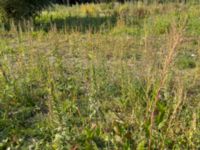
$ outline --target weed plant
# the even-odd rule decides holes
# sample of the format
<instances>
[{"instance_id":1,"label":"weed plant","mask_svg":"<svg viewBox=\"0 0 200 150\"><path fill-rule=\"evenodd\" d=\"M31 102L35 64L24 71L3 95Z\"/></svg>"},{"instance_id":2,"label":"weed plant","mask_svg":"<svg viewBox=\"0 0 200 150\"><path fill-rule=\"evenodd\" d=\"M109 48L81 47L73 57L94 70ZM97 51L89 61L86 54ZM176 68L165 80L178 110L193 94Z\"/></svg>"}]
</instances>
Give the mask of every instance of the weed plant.
<instances>
[{"instance_id":1,"label":"weed plant","mask_svg":"<svg viewBox=\"0 0 200 150\"><path fill-rule=\"evenodd\" d=\"M8 25L1 22L0 37L0 149L74 149L135 149L139 150L148 149L200 149L200 50L199 5L166 4L162 5L124 4L91 4L69 7L57 6L53 9L45 11L33 21L25 22L17 25L11 21Z\"/></svg>"}]
</instances>

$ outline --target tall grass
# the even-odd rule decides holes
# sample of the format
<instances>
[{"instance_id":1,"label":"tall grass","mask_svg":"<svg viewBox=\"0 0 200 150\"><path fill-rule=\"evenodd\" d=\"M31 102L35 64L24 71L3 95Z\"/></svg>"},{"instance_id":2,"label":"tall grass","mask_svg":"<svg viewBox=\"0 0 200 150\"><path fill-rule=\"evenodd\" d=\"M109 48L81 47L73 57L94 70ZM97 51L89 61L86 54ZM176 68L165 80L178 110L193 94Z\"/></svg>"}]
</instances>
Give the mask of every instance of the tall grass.
<instances>
[{"instance_id":1,"label":"tall grass","mask_svg":"<svg viewBox=\"0 0 200 150\"><path fill-rule=\"evenodd\" d=\"M200 143L199 138L200 132L199 117L200 70L199 65L200 47L197 23L193 21L198 15L199 6L179 5L170 4L166 5L108 5L96 5L76 6L69 8L62 7L61 9L51 10L49 14L45 12L33 22L25 22L21 25L10 24L8 29L3 24L0 33L0 108L0 149L6 149L137 149L199 149ZM62 15L62 11L71 12ZM59 17L61 22L56 22ZM96 14L96 6L99 12Z\"/></svg>"}]
</instances>

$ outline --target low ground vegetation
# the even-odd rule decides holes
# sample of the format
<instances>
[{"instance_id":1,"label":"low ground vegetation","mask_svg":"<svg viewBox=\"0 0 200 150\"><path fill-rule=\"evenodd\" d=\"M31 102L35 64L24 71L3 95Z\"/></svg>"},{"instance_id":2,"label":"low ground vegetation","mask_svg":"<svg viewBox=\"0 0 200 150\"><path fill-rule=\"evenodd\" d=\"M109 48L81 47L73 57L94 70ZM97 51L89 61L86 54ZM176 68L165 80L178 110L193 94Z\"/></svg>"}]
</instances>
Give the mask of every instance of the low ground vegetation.
<instances>
[{"instance_id":1,"label":"low ground vegetation","mask_svg":"<svg viewBox=\"0 0 200 150\"><path fill-rule=\"evenodd\" d=\"M0 22L0 149L111 149L135 149L139 150L148 149L200 149L200 40L200 5L171 4L147 5L141 3L135 4L114 4L88 4L70 7L56 5L49 10L44 11L35 20L22 22L16 25L12 20L8 23Z\"/></svg>"}]
</instances>

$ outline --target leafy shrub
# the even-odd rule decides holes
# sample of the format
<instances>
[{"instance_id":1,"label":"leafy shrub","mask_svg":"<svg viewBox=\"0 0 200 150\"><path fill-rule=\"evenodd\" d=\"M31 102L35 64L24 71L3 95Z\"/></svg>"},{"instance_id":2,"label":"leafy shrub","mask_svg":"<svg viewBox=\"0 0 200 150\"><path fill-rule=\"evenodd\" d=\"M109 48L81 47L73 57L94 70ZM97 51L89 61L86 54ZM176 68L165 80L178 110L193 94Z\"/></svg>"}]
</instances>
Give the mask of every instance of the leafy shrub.
<instances>
[{"instance_id":1,"label":"leafy shrub","mask_svg":"<svg viewBox=\"0 0 200 150\"><path fill-rule=\"evenodd\" d=\"M51 3L51 1L49 0L0 0L0 14L2 14L3 19L14 18L15 20L19 20L24 19L35 16L36 15L44 8L50 5Z\"/></svg>"}]
</instances>

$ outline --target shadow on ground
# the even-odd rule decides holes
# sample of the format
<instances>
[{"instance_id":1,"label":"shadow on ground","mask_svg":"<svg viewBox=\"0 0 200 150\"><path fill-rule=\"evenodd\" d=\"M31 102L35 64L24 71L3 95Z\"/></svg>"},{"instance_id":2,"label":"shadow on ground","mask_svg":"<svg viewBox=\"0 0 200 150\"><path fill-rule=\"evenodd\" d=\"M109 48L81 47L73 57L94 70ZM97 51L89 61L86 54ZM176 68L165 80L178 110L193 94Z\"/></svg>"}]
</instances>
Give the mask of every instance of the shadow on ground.
<instances>
[{"instance_id":1,"label":"shadow on ground","mask_svg":"<svg viewBox=\"0 0 200 150\"><path fill-rule=\"evenodd\" d=\"M35 21L34 26L35 30L41 30L48 31L52 29L52 27L56 27L57 30L77 31L84 33L88 31L97 32L103 30L108 30L115 26L117 19L117 17L115 16L98 17L88 16L84 17L74 16L70 16L62 19L57 18L53 19L51 19L48 21Z\"/></svg>"}]
</instances>

